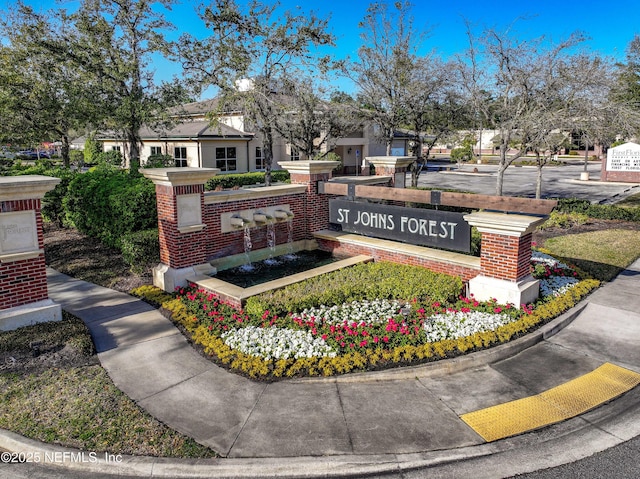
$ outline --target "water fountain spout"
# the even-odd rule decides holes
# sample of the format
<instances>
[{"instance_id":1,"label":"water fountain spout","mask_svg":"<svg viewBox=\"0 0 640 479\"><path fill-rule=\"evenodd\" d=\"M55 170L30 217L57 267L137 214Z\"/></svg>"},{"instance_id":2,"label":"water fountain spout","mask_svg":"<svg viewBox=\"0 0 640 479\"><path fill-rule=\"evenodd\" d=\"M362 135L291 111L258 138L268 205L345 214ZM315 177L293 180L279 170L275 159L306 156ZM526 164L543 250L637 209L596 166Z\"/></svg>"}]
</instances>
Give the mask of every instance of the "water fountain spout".
<instances>
[{"instance_id":1,"label":"water fountain spout","mask_svg":"<svg viewBox=\"0 0 640 479\"><path fill-rule=\"evenodd\" d=\"M234 215L229 219L231 226L238 229L242 229L248 227L254 226L256 224L255 223L238 215Z\"/></svg>"},{"instance_id":2,"label":"water fountain spout","mask_svg":"<svg viewBox=\"0 0 640 479\"><path fill-rule=\"evenodd\" d=\"M292 212L284 210L275 210L274 213L275 218L280 221L284 221L292 219L294 215L293 214Z\"/></svg>"},{"instance_id":3,"label":"water fountain spout","mask_svg":"<svg viewBox=\"0 0 640 479\"><path fill-rule=\"evenodd\" d=\"M253 214L253 220L257 223L261 224L265 224L273 222L273 217L269 215L259 212Z\"/></svg>"}]
</instances>

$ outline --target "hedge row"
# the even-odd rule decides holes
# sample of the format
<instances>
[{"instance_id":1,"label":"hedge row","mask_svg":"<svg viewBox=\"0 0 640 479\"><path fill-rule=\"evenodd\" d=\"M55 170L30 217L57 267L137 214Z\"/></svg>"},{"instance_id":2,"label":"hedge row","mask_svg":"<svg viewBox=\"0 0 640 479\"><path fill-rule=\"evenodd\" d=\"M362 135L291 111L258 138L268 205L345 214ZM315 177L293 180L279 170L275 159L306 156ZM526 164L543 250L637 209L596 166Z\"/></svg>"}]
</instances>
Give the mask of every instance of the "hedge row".
<instances>
[{"instance_id":1,"label":"hedge row","mask_svg":"<svg viewBox=\"0 0 640 479\"><path fill-rule=\"evenodd\" d=\"M206 183L205 190L210 191L218 189L229 189L247 186L263 185L265 181L265 172L251 172L253 173L231 174L220 175L212 178ZM289 172L284 170L273 170L271 173L272 182L289 182L290 180Z\"/></svg>"},{"instance_id":2,"label":"hedge row","mask_svg":"<svg viewBox=\"0 0 640 479\"><path fill-rule=\"evenodd\" d=\"M624 207L613 205L609 205L593 204L587 200L572 198L559 199L556 210L565 213L573 213L584 214L591 218L611 220L640 221L640 208L634 207Z\"/></svg>"}]
</instances>

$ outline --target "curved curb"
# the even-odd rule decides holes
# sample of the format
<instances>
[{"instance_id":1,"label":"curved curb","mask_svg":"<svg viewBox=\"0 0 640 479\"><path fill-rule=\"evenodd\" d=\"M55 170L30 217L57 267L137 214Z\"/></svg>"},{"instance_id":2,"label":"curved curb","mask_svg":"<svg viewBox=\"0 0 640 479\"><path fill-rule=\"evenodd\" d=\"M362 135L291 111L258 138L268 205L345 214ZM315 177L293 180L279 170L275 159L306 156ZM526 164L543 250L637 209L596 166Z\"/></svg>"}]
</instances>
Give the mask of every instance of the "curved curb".
<instances>
[{"instance_id":1,"label":"curved curb","mask_svg":"<svg viewBox=\"0 0 640 479\"><path fill-rule=\"evenodd\" d=\"M430 477L467 477L484 478L505 477L573 462L618 445L640 435L640 391L634 390L621 398L590 413L541 430L499 441L455 449L420 453L364 455L341 455L337 456L231 459L226 458L206 459L177 459L142 456L118 456L106 461L104 453L97 453L95 461L88 460L89 452L42 443L0 428L0 448L29 454L44 466L62 468L79 473L162 478L283 478L337 478L373 476L408 473L428 469Z\"/></svg>"}]
</instances>

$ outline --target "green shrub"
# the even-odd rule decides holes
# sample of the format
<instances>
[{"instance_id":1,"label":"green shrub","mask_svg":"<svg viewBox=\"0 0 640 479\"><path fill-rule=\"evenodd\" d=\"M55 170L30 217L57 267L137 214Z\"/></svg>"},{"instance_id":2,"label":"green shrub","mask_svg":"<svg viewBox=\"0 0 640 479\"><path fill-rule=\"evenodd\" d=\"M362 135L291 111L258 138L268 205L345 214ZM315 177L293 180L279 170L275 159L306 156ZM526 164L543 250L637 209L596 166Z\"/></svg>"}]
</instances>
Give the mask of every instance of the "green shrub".
<instances>
[{"instance_id":1,"label":"green shrub","mask_svg":"<svg viewBox=\"0 0 640 479\"><path fill-rule=\"evenodd\" d=\"M149 180L136 174L131 174L127 171L114 169L98 168L76 176L70 183L64 202L67 220L81 232L99 239L108 246L120 248L123 235L132 232L155 228L157 224L157 215L154 184Z\"/></svg>"},{"instance_id":2,"label":"green shrub","mask_svg":"<svg viewBox=\"0 0 640 479\"><path fill-rule=\"evenodd\" d=\"M550 228L568 228L579 225L585 224L589 218L585 213L573 212L567 212L553 211L545 222L538 228L543 230Z\"/></svg>"},{"instance_id":3,"label":"green shrub","mask_svg":"<svg viewBox=\"0 0 640 479\"><path fill-rule=\"evenodd\" d=\"M123 166L124 159L121 152L116 150L109 150L111 151L102 152L97 155L96 159L98 165L102 165L110 167L114 167L119 168Z\"/></svg>"},{"instance_id":4,"label":"green shrub","mask_svg":"<svg viewBox=\"0 0 640 479\"><path fill-rule=\"evenodd\" d=\"M144 168L164 168L171 167L175 166L175 159L170 155L155 154L157 155L150 155L144 165L141 166Z\"/></svg>"},{"instance_id":5,"label":"green shrub","mask_svg":"<svg viewBox=\"0 0 640 479\"><path fill-rule=\"evenodd\" d=\"M78 150L70 150L69 153L70 164L75 165L78 167L80 167L84 165L84 154L82 151Z\"/></svg>"},{"instance_id":6,"label":"green shrub","mask_svg":"<svg viewBox=\"0 0 640 479\"><path fill-rule=\"evenodd\" d=\"M462 293L462 282L460 278L433 272L421 267L385 262L370 262L343 269L303 281L278 290L271 291L249 298L244 309L252 318L261 317L265 310L280 316L319 305L334 305L371 298L388 299L403 299L408 301L414 299L443 302L455 299Z\"/></svg>"},{"instance_id":7,"label":"green shrub","mask_svg":"<svg viewBox=\"0 0 640 479\"><path fill-rule=\"evenodd\" d=\"M258 184L263 184L265 180L265 172L250 172L252 173L232 174L228 174L216 176L208 181L205 186L205 190L212 191L218 188L229 189L236 187L250 186ZM290 177L288 171L284 170L274 170L271 172L272 182L288 182Z\"/></svg>"},{"instance_id":8,"label":"green shrub","mask_svg":"<svg viewBox=\"0 0 640 479\"><path fill-rule=\"evenodd\" d=\"M451 152L451 162L467 162L471 161L473 154L469 148L460 147L458 148L454 148Z\"/></svg>"},{"instance_id":9,"label":"green shrub","mask_svg":"<svg viewBox=\"0 0 640 479\"><path fill-rule=\"evenodd\" d=\"M558 200L557 211L567 213L579 213L584 214L591 218L610 220L640 221L640 208L632 208L613 205L608 205L592 204L587 200L572 198Z\"/></svg>"},{"instance_id":10,"label":"green shrub","mask_svg":"<svg viewBox=\"0 0 640 479\"><path fill-rule=\"evenodd\" d=\"M121 250L123 255L123 259L130 265L133 272L138 273L142 273L150 267L160 262L159 251L159 241L157 228L151 229L128 233L123 236L121 242Z\"/></svg>"},{"instance_id":11,"label":"green shrub","mask_svg":"<svg viewBox=\"0 0 640 479\"><path fill-rule=\"evenodd\" d=\"M67 193L69 185L79 173L62 168L58 168L48 172L50 176L54 176L60 178L61 182L52 190L46 193L42 202L42 214L44 219L62 226L66 225L66 212L64 206L64 198Z\"/></svg>"},{"instance_id":12,"label":"green shrub","mask_svg":"<svg viewBox=\"0 0 640 479\"><path fill-rule=\"evenodd\" d=\"M103 152L103 148L101 143L95 140L95 133L88 135L85 141L84 146L83 153L84 159L84 163L89 164L97 164L99 154Z\"/></svg>"}]
</instances>

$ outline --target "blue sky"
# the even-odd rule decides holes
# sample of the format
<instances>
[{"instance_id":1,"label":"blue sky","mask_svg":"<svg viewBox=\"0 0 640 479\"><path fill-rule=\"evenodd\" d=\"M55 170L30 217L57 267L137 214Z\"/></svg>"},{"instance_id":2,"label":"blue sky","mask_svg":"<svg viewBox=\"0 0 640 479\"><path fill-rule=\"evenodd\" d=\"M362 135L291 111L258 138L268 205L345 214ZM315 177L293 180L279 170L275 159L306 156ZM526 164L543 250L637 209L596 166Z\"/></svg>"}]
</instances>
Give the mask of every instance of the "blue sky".
<instances>
[{"instance_id":1,"label":"blue sky","mask_svg":"<svg viewBox=\"0 0 640 479\"><path fill-rule=\"evenodd\" d=\"M611 2L599 0L538 0L534 2L521 2L517 0L487 0L483 1L455 0L413 0L414 27L431 30L423 45L425 51L434 50L446 59L467 48L464 19L469 20L479 32L484 27L504 30L512 26L516 36L523 39L545 35L555 42L562 40L578 29L590 38L582 47L619 60L624 60L625 49L636 33L640 34L640 12L636 0L618 0ZM291 9L299 5L306 10L312 10L321 17L331 15L331 30L337 38L335 53L338 57L355 56L360 43L358 23L364 16L370 2L366 0L296 0L282 0L283 9ZM176 6L168 17L177 27L179 32L187 31L195 35L207 34L194 10L201 0L193 1L184 0ZM178 67L158 65L157 71L160 78L180 74ZM48 10L52 5L51 0L24 0L36 9ZM54 4L58 7L73 9L78 2L65 0ZM2 10L7 10L14 2L1 0ZM349 89L348 84L340 86Z\"/></svg>"}]
</instances>

